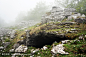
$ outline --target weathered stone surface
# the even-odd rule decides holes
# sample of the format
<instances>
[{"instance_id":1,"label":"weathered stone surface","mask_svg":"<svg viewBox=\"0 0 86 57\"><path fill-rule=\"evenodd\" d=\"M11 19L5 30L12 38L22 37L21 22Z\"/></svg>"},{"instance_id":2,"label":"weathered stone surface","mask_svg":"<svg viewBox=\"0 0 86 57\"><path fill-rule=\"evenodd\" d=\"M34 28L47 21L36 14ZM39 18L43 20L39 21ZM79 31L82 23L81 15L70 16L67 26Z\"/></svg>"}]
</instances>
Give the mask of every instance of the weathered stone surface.
<instances>
[{"instance_id":1,"label":"weathered stone surface","mask_svg":"<svg viewBox=\"0 0 86 57\"><path fill-rule=\"evenodd\" d=\"M61 21L66 17L62 15L64 15L63 11L64 10L59 7L54 6L53 8L52 6L52 10L49 12L52 14L47 15L43 15L41 20L42 24L51 22L52 20L54 22Z\"/></svg>"},{"instance_id":2,"label":"weathered stone surface","mask_svg":"<svg viewBox=\"0 0 86 57\"><path fill-rule=\"evenodd\" d=\"M15 51L16 52L26 52L28 48L27 47L27 46L20 45Z\"/></svg>"},{"instance_id":3,"label":"weathered stone surface","mask_svg":"<svg viewBox=\"0 0 86 57\"><path fill-rule=\"evenodd\" d=\"M75 18L75 22L80 23L86 23L86 19L81 18L77 18L76 20Z\"/></svg>"},{"instance_id":4,"label":"weathered stone surface","mask_svg":"<svg viewBox=\"0 0 86 57\"><path fill-rule=\"evenodd\" d=\"M79 40L84 40L84 36L82 34L80 37L79 35Z\"/></svg>"},{"instance_id":5,"label":"weathered stone surface","mask_svg":"<svg viewBox=\"0 0 86 57\"><path fill-rule=\"evenodd\" d=\"M81 17L85 18L85 15L83 13Z\"/></svg>"},{"instance_id":6,"label":"weathered stone surface","mask_svg":"<svg viewBox=\"0 0 86 57\"><path fill-rule=\"evenodd\" d=\"M13 30L10 35L10 37L12 40L15 36L16 31L14 30Z\"/></svg>"},{"instance_id":7,"label":"weathered stone surface","mask_svg":"<svg viewBox=\"0 0 86 57\"><path fill-rule=\"evenodd\" d=\"M63 44L59 44L59 45L53 47L51 50L54 54L60 53L61 54L70 54L67 52L63 51L64 49Z\"/></svg>"},{"instance_id":8,"label":"weathered stone surface","mask_svg":"<svg viewBox=\"0 0 86 57\"><path fill-rule=\"evenodd\" d=\"M34 49L36 50L32 49L31 52L33 54L37 52L38 51L40 50L38 49Z\"/></svg>"},{"instance_id":9,"label":"weathered stone surface","mask_svg":"<svg viewBox=\"0 0 86 57\"><path fill-rule=\"evenodd\" d=\"M13 48L15 49L19 47L19 43L15 44L14 44Z\"/></svg>"},{"instance_id":10,"label":"weathered stone surface","mask_svg":"<svg viewBox=\"0 0 86 57\"><path fill-rule=\"evenodd\" d=\"M10 34L8 33L13 30L10 29L0 28L0 37L4 36L5 35Z\"/></svg>"},{"instance_id":11,"label":"weathered stone surface","mask_svg":"<svg viewBox=\"0 0 86 57\"><path fill-rule=\"evenodd\" d=\"M45 50L49 48L46 46L42 46L44 47L40 49Z\"/></svg>"},{"instance_id":12,"label":"weathered stone surface","mask_svg":"<svg viewBox=\"0 0 86 57\"><path fill-rule=\"evenodd\" d=\"M0 50L4 49L4 47L2 46L0 46Z\"/></svg>"},{"instance_id":13,"label":"weathered stone surface","mask_svg":"<svg viewBox=\"0 0 86 57\"><path fill-rule=\"evenodd\" d=\"M65 8L64 11L67 12L75 12L77 10L73 8Z\"/></svg>"},{"instance_id":14,"label":"weathered stone surface","mask_svg":"<svg viewBox=\"0 0 86 57\"><path fill-rule=\"evenodd\" d=\"M62 22L64 23L60 23L60 25L64 25L68 24L71 25L75 23L72 22Z\"/></svg>"},{"instance_id":15,"label":"weathered stone surface","mask_svg":"<svg viewBox=\"0 0 86 57\"><path fill-rule=\"evenodd\" d=\"M65 44L69 42L71 40L64 40L60 42L62 42L62 44Z\"/></svg>"},{"instance_id":16,"label":"weathered stone surface","mask_svg":"<svg viewBox=\"0 0 86 57\"><path fill-rule=\"evenodd\" d=\"M10 49L9 53L10 52L14 52L14 49Z\"/></svg>"}]
</instances>

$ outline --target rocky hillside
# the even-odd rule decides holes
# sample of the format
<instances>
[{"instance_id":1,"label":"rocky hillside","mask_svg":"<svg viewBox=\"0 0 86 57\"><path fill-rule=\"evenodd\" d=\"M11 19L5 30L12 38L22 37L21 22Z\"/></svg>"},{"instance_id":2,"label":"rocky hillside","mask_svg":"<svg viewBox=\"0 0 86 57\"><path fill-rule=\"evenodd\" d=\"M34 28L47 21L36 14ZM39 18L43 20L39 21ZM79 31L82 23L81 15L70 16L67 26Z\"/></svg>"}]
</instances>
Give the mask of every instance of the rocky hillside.
<instances>
[{"instance_id":1,"label":"rocky hillside","mask_svg":"<svg viewBox=\"0 0 86 57\"><path fill-rule=\"evenodd\" d=\"M28 57L86 57L86 43L85 45L86 41L86 18L78 17L76 19L72 18L71 17L69 21L69 18L68 17L61 20L62 21L57 21L53 22L51 19L50 22L47 22L39 23L35 25L28 28L22 29L18 30L20 29L14 31L14 29L9 35L11 36L3 35L5 36L1 36L0 41L1 41L0 48L0 57L11 57L9 56L16 57L14 56L23 57L21 56Z\"/></svg>"}]
</instances>

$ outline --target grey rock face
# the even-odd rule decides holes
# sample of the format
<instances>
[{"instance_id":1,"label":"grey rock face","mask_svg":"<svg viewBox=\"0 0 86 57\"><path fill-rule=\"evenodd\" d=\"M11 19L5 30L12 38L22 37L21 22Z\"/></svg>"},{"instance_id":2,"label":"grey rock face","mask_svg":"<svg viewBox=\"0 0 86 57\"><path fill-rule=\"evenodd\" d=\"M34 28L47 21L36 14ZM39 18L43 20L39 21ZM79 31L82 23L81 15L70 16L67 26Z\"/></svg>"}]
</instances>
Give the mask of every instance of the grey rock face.
<instances>
[{"instance_id":1,"label":"grey rock face","mask_svg":"<svg viewBox=\"0 0 86 57\"><path fill-rule=\"evenodd\" d=\"M10 29L0 28L0 37L4 36L5 35L10 34L7 32L13 31Z\"/></svg>"},{"instance_id":2,"label":"grey rock face","mask_svg":"<svg viewBox=\"0 0 86 57\"><path fill-rule=\"evenodd\" d=\"M15 36L16 31L14 30L13 30L10 35L10 37L12 40Z\"/></svg>"},{"instance_id":3,"label":"grey rock face","mask_svg":"<svg viewBox=\"0 0 86 57\"><path fill-rule=\"evenodd\" d=\"M27 46L20 45L15 51L16 52L26 52L28 48L27 47Z\"/></svg>"},{"instance_id":4,"label":"grey rock face","mask_svg":"<svg viewBox=\"0 0 86 57\"><path fill-rule=\"evenodd\" d=\"M80 23L86 23L86 19L81 18L77 18L76 20L75 18L75 22Z\"/></svg>"},{"instance_id":5,"label":"grey rock face","mask_svg":"<svg viewBox=\"0 0 86 57\"><path fill-rule=\"evenodd\" d=\"M49 12L52 14L49 15L45 14L47 15L43 15L41 20L42 24L45 23L53 22L62 21L65 17L63 11L64 10L59 7L54 6L53 8L52 6L52 10Z\"/></svg>"},{"instance_id":6,"label":"grey rock face","mask_svg":"<svg viewBox=\"0 0 86 57\"><path fill-rule=\"evenodd\" d=\"M18 42L17 44L14 44L13 48L15 49L19 47L19 46Z\"/></svg>"},{"instance_id":7,"label":"grey rock face","mask_svg":"<svg viewBox=\"0 0 86 57\"><path fill-rule=\"evenodd\" d=\"M64 11L67 12L75 12L77 10L73 8L65 8Z\"/></svg>"}]
</instances>

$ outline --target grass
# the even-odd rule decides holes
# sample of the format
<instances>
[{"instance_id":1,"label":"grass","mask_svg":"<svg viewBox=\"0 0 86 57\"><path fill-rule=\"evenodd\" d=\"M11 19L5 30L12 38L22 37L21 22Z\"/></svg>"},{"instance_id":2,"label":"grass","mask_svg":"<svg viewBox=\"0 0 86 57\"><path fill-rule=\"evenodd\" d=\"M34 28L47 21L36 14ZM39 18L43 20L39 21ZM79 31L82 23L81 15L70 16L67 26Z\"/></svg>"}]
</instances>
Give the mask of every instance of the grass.
<instances>
[{"instance_id":1,"label":"grass","mask_svg":"<svg viewBox=\"0 0 86 57\"><path fill-rule=\"evenodd\" d=\"M36 34L40 32L40 31L44 31L44 30L47 32L52 32L56 31L54 32L59 31L57 32L62 31L61 34L62 33L66 33L66 30L69 29L69 30L74 29L74 27L77 26L80 28L76 28L75 29L79 29L81 30L76 33L67 33L66 36L67 37L70 39L73 39L72 42L64 45L66 53L67 52L69 52L69 55L66 55L56 54L55 57L77 57L86 56L86 54L84 53L86 50L85 46L86 48L86 43L85 45L86 41L82 41L78 42L79 41L74 42L73 40L78 39L78 36L83 35L81 34L86 35L86 24L82 24L78 25L77 24L75 25L76 24L72 25L69 26L73 28L66 28L62 25L56 27L62 27L59 29L52 29L46 30L44 29L48 26L50 25L48 24L54 24L52 25L56 24L55 25L59 24L59 22L54 23L53 22L49 23L43 24L40 23L25 29L19 30L18 29L16 35L17 33L17 35L11 42L10 46L9 44L5 51L6 52L7 52L14 47L11 47L16 43L18 43L16 42L23 39L20 38L23 34L25 39L27 37L25 36L26 34L25 30L31 30L30 33L31 34L36 33ZM39 51L34 54L34 57L40 56L43 57L50 57L53 55L51 53L52 45L47 45L48 49L47 50L43 50L39 49ZM30 54L32 49L38 49L34 47L28 47L28 50L23 54ZM55 43L53 44L57 45L60 43ZM62 22L66 21L66 20L65 18ZM27 55L23 57L28 57L28 55ZM5 41L10 41L8 39ZM63 29L64 31L61 30ZM21 57L23 56L18 56ZM40 26L37 26L38 25ZM80 53L81 52L83 53Z\"/></svg>"}]
</instances>

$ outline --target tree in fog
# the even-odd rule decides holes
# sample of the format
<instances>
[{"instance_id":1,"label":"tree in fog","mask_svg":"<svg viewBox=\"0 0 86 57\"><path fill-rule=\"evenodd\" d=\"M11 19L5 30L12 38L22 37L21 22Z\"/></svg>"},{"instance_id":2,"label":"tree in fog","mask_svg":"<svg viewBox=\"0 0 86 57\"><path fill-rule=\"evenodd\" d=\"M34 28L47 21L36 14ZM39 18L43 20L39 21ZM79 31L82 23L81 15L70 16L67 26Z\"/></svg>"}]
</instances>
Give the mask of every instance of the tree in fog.
<instances>
[{"instance_id":1,"label":"tree in fog","mask_svg":"<svg viewBox=\"0 0 86 57\"><path fill-rule=\"evenodd\" d=\"M49 8L49 6L48 6L43 2L39 2L39 4L38 2L36 6L33 10L32 9L30 13L28 13L29 15L29 19L34 20L41 20L41 16L47 12Z\"/></svg>"},{"instance_id":2,"label":"tree in fog","mask_svg":"<svg viewBox=\"0 0 86 57\"><path fill-rule=\"evenodd\" d=\"M16 22L20 22L26 19L26 13L24 12L20 12L16 18Z\"/></svg>"},{"instance_id":3,"label":"tree in fog","mask_svg":"<svg viewBox=\"0 0 86 57\"><path fill-rule=\"evenodd\" d=\"M61 0L55 0L55 4L58 5L59 5L65 8L75 8L77 12L83 13L86 14L86 0L63 0L65 1Z\"/></svg>"},{"instance_id":4,"label":"tree in fog","mask_svg":"<svg viewBox=\"0 0 86 57\"><path fill-rule=\"evenodd\" d=\"M40 21L41 20L41 16L46 13L49 9L49 5L48 7L45 2L41 2L37 3L36 7L30 10L25 14L22 12L16 17L16 22L26 20L28 20L26 21L31 20Z\"/></svg>"}]
</instances>

